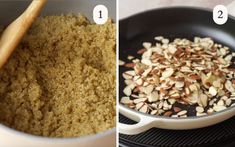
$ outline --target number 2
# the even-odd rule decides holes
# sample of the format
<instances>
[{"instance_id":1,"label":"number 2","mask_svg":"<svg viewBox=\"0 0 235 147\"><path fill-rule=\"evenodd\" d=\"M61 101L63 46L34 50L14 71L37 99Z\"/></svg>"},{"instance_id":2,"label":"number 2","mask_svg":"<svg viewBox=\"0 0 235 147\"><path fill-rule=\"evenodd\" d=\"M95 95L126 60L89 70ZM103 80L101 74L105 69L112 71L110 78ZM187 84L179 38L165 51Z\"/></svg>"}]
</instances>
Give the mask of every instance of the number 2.
<instances>
[{"instance_id":1,"label":"number 2","mask_svg":"<svg viewBox=\"0 0 235 147\"><path fill-rule=\"evenodd\" d=\"M223 17L222 14L223 16L223 11L221 10L218 11L219 15L218 18L223 18Z\"/></svg>"}]
</instances>

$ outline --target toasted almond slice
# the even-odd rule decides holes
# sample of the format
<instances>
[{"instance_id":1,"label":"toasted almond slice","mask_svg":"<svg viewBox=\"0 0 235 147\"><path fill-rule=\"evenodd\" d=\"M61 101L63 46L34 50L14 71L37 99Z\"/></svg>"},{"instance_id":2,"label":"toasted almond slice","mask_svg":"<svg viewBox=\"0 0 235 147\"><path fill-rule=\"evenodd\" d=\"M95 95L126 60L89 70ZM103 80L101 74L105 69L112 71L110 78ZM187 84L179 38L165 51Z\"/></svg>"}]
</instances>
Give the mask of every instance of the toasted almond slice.
<instances>
[{"instance_id":1,"label":"toasted almond slice","mask_svg":"<svg viewBox=\"0 0 235 147\"><path fill-rule=\"evenodd\" d=\"M149 49L147 51L142 54L142 60L145 59L150 60L151 59L152 51L153 50Z\"/></svg>"},{"instance_id":2,"label":"toasted almond slice","mask_svg":"<svg viewBox=\"0 0 235 147\"><path fill-rule=\"evenodd\" d=\"M226 106L230 106L232 102L232 100L231 99L227 99L225 103L226 103Z\"/></svg>"},{"instance_id":3,"label":"toasted almond slice","mask_svg":"<svg viewBox=\"0 0 235 147\"><path fill-rule=\"evenodd\" d=\"M233 92L235 92L235 90L233 86L231 81L227 80L225 83L225 87L228 91L232 93Z\"/></svg>"},{"instance_id":4,"label":"toasted almond slice","mask_svg":"<svg viewBox=\"0 0 235 147\"><path fill-rule=\"evenodd\" d=\"M201 94L200 96L200 100L202 104L203 107L206 107L208 103L208 96L204 94Z\"/></svg>"},{"instance_id":5,"label":"toasted almond slice","mask_svg":"<svg viewBox=\"0 0 235 147\"><path fill-rule=\"evenodd\" d=\"M220 51L221 55L223 56L227 54L227 51L223 48L221 48Z\"/></svg>"},{"instance_id":6,"label":"toasted almond slice","mask_svg":"<svg viewBox=\"0 0 235 147\"><path fill-rule=\"evenodd\" d=\"M144 102L148 99L146 98L136 98L138 99L134 99L133 102L136 104L142 102Z\"/></svg>"},{"instance_id":7,"label":"toasted almond slice","mask_svg":"<svg viewBox=\"0 0 235 147\"><path fill-rule=\"evenodd\" d=\"M171 45L171 46L168 47L168 51L172 54L174 54L177 50L177 48Z\"/></svg>"},{"instance_id":8,"label":"toasted almond slice","mask_svg":"<svg viewBox=\"0 0 235 147\"><path fill-rule=\"evenodd\" d=\"M221 99L226 101L228 98L227 96L222 96Z\"/></svg>"},{"instance_id":9,"label":"toasted almond slice","mask_svg":"<svg viewBox=\"0 0 235 147\"><path fill-rule=\"evenodd\" d=\"M128 71L127 71L124 73L132 76L135 76L136 74L134 70L130 70Z\"/></svg>"},{"instance_id":10,"label":"toasted almond slice","mask_svg":"<svg viewBox=\"0 0 235 147\"><path fill-rule=\"evenodd\" d=\"M204 112L204 108L199 106L197 108L196 106L196 111L199 113L203 113Z\"/></svg>"},{"instance_id":11,"label":"toasted almond slice","mask_svg":"<svg viewBox=\"0 0 235 147\"><path fill-rule=\"evenodd\" d=\"M176 112L177 113L181 111L182 109L178 107L174 107L173 109L175 113Z\"/></svg>"},{"instance_id":12,"label":"toasted almond slice","mask_svg":"<svg viewBox=\"0 0 235 147\"><path fill-rule=\"evenodd\" d=\"M134 98L139 98L139 96L134 94L132 94L130 95Z\"/></svg>"},{"instance_id":13,"label":"toasted almond slice","mask_svg":"<svg viewBox=\"0 0 235 147\"><path fill-rule=\"evenodd\" d=\"M144 42L143 45L144 48L149 49L150 48L152 44L149 42Z\"/></svg>"},{"instance_id":14,"label":"toasted almond slice","mask_svg":"<svg viewBox=\"0 0 235 147\"><path fill-rule=\"evenodd\" d=\"M162 55L163 53L163 52L162 48L158 47L153 47L151 48L154 53L155 51L158 55ZM156 56L151 56L154 57L156 60ZM156 55L156 54L155 53L155 55Z\"/></svg>"},{"instance_id":15,"label":"toasted almond slice","mask_svg":"<svg viewBox=\"0 0 235 147\"><path fill-rule=\"evenodd\" d=\"M159 100L159 95L157 91L153 91L148 97L148 101L151 102L155 102Z\"/></svg>"},{"instance_id":16,"label":"toasted almond slice","mask_svg":"<svg viewBox=\"0 0 235 147\"><path fill-rule=\"evenodd\" d=\"M137 85L142 85L144 81L142 80L144 79L140 78L135 81Z\"/></svg>"},{"instance_id":17,"label":"toasted almond slice","mask_svg":"<svg viewBox=\"0 0 235 147\"><path fill-rule=\"evenodd\" d=\"M209 93L213 96L216 96L217 95L217 91L215 87L211 86L209 89Z\"/></svg>"},{"instance_id":18,"label":"toasted almond slice","mask_svg":"<svg viewBox=\"0 0 235 147\"><path fill-rule=\"evenodd\" d=\"M133 80L129 79L127 79L124 81L126 85L130 85L133 84Z\"/></svg>"},{"instance_id":19,"label":"toasted almond slice","mask_svg":"<svg viewBox=\"0 0 235 147\"><path fill-rule=\"evenodd\" d=\"M213 108L214 111L219 112L217 111L221 111L227 108L224 106L215 105Z\"/></svg>"},{"instance_id":20,"label":"toasted almond slice","mask_svg":"<svg viewBox=\"0 0 235 147\"><path fill-rule=\"evenodd\" d=\"M119 61L119 66L122 66L126 63L124 61L120 60Z\"/></svg>"},{"instance_id":21,"label":"toasted almond slice","mask_svg":"<svg viewBox=\"0 0 235 147\"><path fill-rule=\"evenodd\" d=\"M124 66L128 68L134 68L135 64L136 63L126 63Z\"/></svg>"},{"instance_id":22,"label":"toasted almond slice","mask_svg":"<svg viewBox=\"0 0 235 147\"><path fill-rule=\"evenodd\" d=\"M190 95L190 91L188 87L186 87L185 90L186 95Z\"/></svg>"},{"instance_id":23,"label":"toasted almond slice","mask_svg":"<svg viewBox=\"0 0 235 147\"><path fill-rule=\"evenodd\" d=\"M151 60L149 59L142 59L141 62L142 63L146 65L151 66L152 64Z\"/></svg>"},{"instance_id":24,"label":"toasted almond slice","mask_svg":"<svg viewBox=\"0 0 235 147\"><path fill-rule=\"evenodd\" d=\"M134 101L129 99L131 98L127 97L122 97L120 102L124 104L132 104L133 102Z\"/></svg>"},{"instance_id":25,"label":"toasted almond slice","mask_svg":"<svg viewBox=\"0 0 235 147\"><path fill-rule=\"evenodd\" d=\"M163 103L163 107L168 108L169 106L170 105L166 102L168 101L164 101Z\"/></svg>"},{"instance_id":26,"label":"toasted almond slice","mask_svg":"<svg viewBox=\"0 0 235 147\"><path fill-rule=\"evenodd\" d=\"M159 110L153 110L153 112L152 110L150 114L152 115L156 115L158 111Z\"/></svg>"},{"instance_id":27,"label":"toasted almond slice","mask_svg":"<svg viewBox=\"0 0 235 147\"><path fill-rule=\"evenodd\" d=\"M177 115L180 116L187 114L187 111L185 110L183 110L179 112L178 111Z\"/></svg>"},{"instance_id":28,"label":"toasted almond slice","mask_svg":"<svg viewBox=\"0 0 235 147\"><path fill-rule=\"evenodd\" d=\"M145 77L151 72L152 68L153 67L148 67L150 68L146 69L142 75L143 76Z\"/></svg>"},{"instance_id":29,"label":"toasted almond slice","mask_svg":"<svg viewBox=\"0 0 235 147\"><path fill-rule=\"evenodd\" d=\"M196 74L192 74L188 77L191 79L196 80L200 80L202 78L198 75Z\"/></svg>"},{"instance_id":30,"label":"toasted almond slice","mask_svg":"<svg viewBox=\"0 0 235 147\"><path fill-rule=\"evenodd\" d=\"M138 110L143 107L141 106L144 106L144 102L141 102L136 104L136 109Z\"/></svg>"},{"instance_id":31,"label":"toasted almond slice","mask_svg":"<svg viewBox=\"0 0 235 147\"><path fill-rule=\"evenodd\" d=\"M230 54L228 55L223 59L226 60L228 62L230 62L232 58L232 55Z\"/></svg>"},{"instance_id":32,"label":"toasted almond slice","mask_svg":"<svg viewBox=\"0 0 235 147\"><path fill-rule=\"evenodd\" d=\"M148 113L149 109L147 105L146 104L142 106L139 110L140 112L144 113Z\"/></svg>"},{"instance_id":33,"label":"toasted almond slice","mask_svg":"<svg viewBox=\"0 0 235 147\"><path fill-rule=\"evenodd\" d=\"M167 78L171 76L174 72L174 69L170 68L167 68L162 74L163 79L164 78Z\"/></svg>"},{"instance_id":34,"label":"toasted almond slice","mask_svg":"<svg viewBox=\"0 0 235 147\"><path fill-rule=\"evenodd\" d=\"M167 100L169 101L168 102L172 105L176 102L176 100L172 98L171 98Z\"/></svg>"},{"instance_id":35,"label":"toasted almond slice","mask_svg":"<svg viewBox=\"0 0 235 147\"><path fill-rule=\"evenodd\" d=\"M208 114L210 114L214 112L214 109L213 108L209 108L207 111Z\"/></svg>"},{"instance_id":36,"label":"toasted almond slice","mask_svg":"<svg viewBox=\"0 0 235 147\"><path fill-rule=\"evenodd\" d=\"M171 116L173 112L172 111L168 111L164 113L164 116L170 117Z\"/></svg>"},{"instance_id":37,"label":"toasted almond slice","mask_svg":"<svg viewBox=\"0 0 235 147\"><path fill-rule=\"evenodd\" d=\"M139 75L135 76L133 78L134 82L135 81L141 78L140 77Z\"/></svg>"},{"instance_id":38,"label":"toasted almond slice","mask_svg":"<svg viewBox=\"0 0 235 147\"><path fill-rule=\"evenodd\" d=\"M122 75L124 79L129 80L133 78L133 76L126 73L123 73Z\"/></svg>"},{"instance_id":39,"label":"toasted almond slice","mask_svg":"<svg viewBox=\"0 0 235 147\"><path fill-rule=\"evenodd\" d=\"M217 103L218 106L224 106L225 104L223 100L219 100Z\"/></svg>"},{"instance_id":40,"label":"toasted almond slice","mask_svg":"<svg viewBox=\"0 0 235 147\"><path fill-rule=\"evenodd\" d=\"M125 87L123 91L123 92L126 96L130 96L132 92L132 90L130 86L129 85Z\"/></svg>"},{"instance_id":41,"label":"toasted almond slice","mask_svg":"<svg viewBox=\"0 0 235 147\"><path fill-rule=\"evenodd\" d=\"M165 38L160 41L164 44L168 44L169 43L169 39L165 39Z\"/></svg>"},{"instance_id":42,"label":"toasted almond slice","mask_svg":"<svg viewBox=\"0 0 235 147\"><path fill-rule=\"evenodd\" d=\"M180 94L179 93L175 93L171 95L170 96L170 97L176 99L180 98Z\"/></svg>"},{"instance_id":43,"label":"toasted almond slice","mask_svg":"<svg viewBox=\"0 0 235 147\"><path fill-rule=\"evenodd\" d=\"M208 114L204 113L198 113L197 111L196 116L204 116Z\"/></svg>"},{"instance_id":44,"label":"toasted almond slice","mask_svg":"<svg viewBox=\"0 0 235 147\"><path fill-rule=\"evenodd\" d=\"M184 87L184 82L177 81L175 84L175 86L176 88L180 88Z\"/></svg>"},{"instance_id":45,"label":"toasted almond slice","mask_svg":"<svg viewBox=\"0 0 235 147\"><path fill-rule=\"evenodd\" d=\"M127 59L130 60L134 59L134 56L128 55Z\"/></svg>"},{"instance_id":46,"label":"toasted almond slice","mask_svg":"<svg viewBox=\"0 0 235 147\"><path fill-rule=\"evenodd\" d=\"M160 41L164 39L164 37L162 36L157 36L153 38L156 39L154 40Z\"/></svg>"},{"instance_id":47,"label":"toasted almond slice","mask_svg":"<svg viewBox=\"0 0 235 147\"><path fill-rule=\"evenodd\" d=\"M153 85L149 85L145 87L143 86L140 87L140 91L148 95L153 91L154 87Z\"/></svg>"},{"instance_id":48,"label":"toasted almond slice","mask_svg":"<svg viewBox=\"0 0 235 147\"><path fill-rule=\"evenodd\" d=\"M199 70L202 71L200 70L205 70L207 68L205 67L195 67L195 69Z\"/></svg>"},{"instance_id":49,"label":"toasted almond slice","mask_svg":"<svg viewBox=\"0 0 235 147\"><path fill-rule=\"evenodd\" d=\"M184 66L180 68L180 71L183 72L188 72L189 73L193 72L189 67L185 66Z\"/></svg>"},{"instance_id":50,"label":"toasted almond slice","mask_svg":"<svg viewBox=\"0 0 235 147\"><path fill-rule=\"evenodd\" d=\"M199 91L198 90L197 86L194 84L193 84L189 85L189 87L190 91L195 92Z\"/></svg>"}]
</instances>

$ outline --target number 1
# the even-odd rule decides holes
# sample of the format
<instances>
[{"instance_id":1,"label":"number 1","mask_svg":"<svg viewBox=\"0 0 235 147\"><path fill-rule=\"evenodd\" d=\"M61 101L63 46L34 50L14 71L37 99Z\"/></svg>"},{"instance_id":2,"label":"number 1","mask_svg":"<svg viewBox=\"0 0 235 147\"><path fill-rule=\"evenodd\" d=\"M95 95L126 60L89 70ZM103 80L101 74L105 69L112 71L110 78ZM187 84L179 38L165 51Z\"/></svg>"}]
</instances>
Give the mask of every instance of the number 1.
<instances>
[{"instance_id":1,"label":"number 1","mask_svg":"<svg viewBox=\"0 0 235 147\"><path fill-rule=\"evenodd\" d=\"M102 18L102 11L100 9L99 14L99 18Z\"/></svg>"}]
</instances>

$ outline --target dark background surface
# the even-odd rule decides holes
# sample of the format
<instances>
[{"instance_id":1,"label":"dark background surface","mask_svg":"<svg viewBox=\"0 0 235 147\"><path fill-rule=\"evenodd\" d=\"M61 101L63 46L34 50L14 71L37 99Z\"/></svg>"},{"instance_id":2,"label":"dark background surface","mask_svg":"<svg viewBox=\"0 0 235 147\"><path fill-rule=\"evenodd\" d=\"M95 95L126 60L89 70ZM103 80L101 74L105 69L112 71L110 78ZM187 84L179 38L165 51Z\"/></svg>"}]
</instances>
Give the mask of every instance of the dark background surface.
<instances>
[{"instance_id":1,"label":"dark background surface","mask_svg":"<svg viewBox=\"0 0 235 147\"><path fill-rule=\"evenodd\" d=\"M204 128L191 130L176 131L168 130L153 128L143 133L136 135L129 136L131 135L129 135L119 134L119 141L120 147L235 147L235 117L233 117L233 118L212 126ZM131 124L136 123L120 114L119 117L119 121L123 123Z\"/></svg>"}]
</instances>

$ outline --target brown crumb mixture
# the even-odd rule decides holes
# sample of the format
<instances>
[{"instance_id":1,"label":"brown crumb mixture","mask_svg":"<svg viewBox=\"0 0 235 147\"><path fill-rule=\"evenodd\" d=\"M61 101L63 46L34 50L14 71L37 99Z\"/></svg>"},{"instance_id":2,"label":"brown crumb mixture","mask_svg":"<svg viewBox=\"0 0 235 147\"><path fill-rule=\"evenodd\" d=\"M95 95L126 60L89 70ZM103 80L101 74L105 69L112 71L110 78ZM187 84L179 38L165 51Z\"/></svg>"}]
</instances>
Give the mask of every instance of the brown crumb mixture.
<instances>
[{"instance_id":1,"label":"brown crumb mixture","mask_svg":"<svg viewBox=\"0 0 235 147\"><path fill-rule=\"evenodd\" d=\"M91 23L83 16L70 14L59 16L47 16L43 18L39 18L32 27L3 69L0 70L0 122L14 129L36 135L54 137L77 137L97 133L115 127L115 88L115 55L115 25L110 20L104 25L96 25Z\"/></svg>"}]
</instances>

